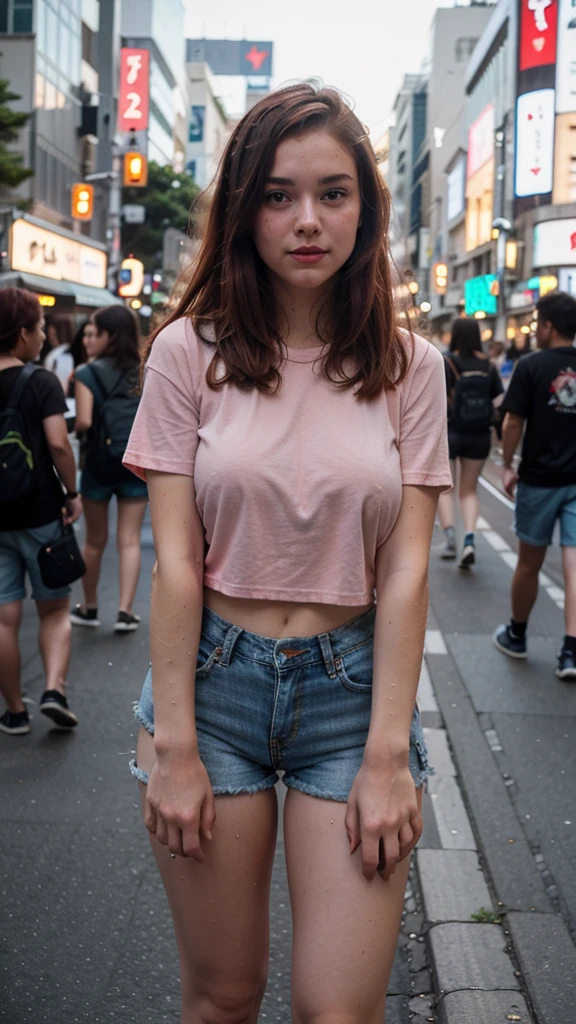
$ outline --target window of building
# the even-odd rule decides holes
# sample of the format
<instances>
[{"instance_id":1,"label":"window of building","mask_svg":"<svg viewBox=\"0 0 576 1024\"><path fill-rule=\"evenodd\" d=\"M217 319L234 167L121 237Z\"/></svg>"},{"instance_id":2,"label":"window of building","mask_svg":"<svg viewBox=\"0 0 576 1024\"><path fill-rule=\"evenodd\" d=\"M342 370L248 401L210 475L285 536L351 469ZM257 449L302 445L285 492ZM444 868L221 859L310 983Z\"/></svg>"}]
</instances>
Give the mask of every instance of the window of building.
<instances>
[{"instance_id":1,"label":"window of building","mask_svg":"<svg viewBox=\"0 0 576 1024\"><path fill-rule=\"evenodd\" d=\"M13 11L13 33L28 33L32 32L32 27L33 11L32 0L15 0Z\"/></svg>"},{"instance_id":2,"label":"window of building","mask_svg":"<svg viewBox=\"0 0 576 1024\"><path fill-rule=\"evenodd\" d=\"M97 67L96 46L97 35L82 21L82 59L95 68Z\"/></svg>"},{"instance_id":3,"label":"window of building","mask_svg":"<svg viewBox=\"0 0 576 1024\"><path fill-rule=\"evenodd\" d=\"M456 40L455 47L455 58L456 62L463 62L468 60L475 48L477 42L477 38L469 37L461 37Z\"/></svg>"},{"instance_id":4,"label":"window of building","mask_svg":"<svg viewBox=\"0 0 576 1024\"><path fill-rule=\"evenodd\" d=\"M8 0L0 0L0 32L4 33L8 31Z\"/></svg>"}]
</instances>

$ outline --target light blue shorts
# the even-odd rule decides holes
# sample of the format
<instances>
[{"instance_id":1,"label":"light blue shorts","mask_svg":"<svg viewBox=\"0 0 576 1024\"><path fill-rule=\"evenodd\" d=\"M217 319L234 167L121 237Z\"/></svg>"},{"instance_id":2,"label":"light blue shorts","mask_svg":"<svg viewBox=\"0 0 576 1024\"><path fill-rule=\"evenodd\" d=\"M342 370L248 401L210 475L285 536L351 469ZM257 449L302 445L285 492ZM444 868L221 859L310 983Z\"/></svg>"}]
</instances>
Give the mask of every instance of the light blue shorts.
<instances>
[{"instance_id":1,"label":"light blue shorts","mask_svg":"<svg viewBox=\"0 0 576 1024\"><path fill-rule=\"evenodd\" d=\"M47 588L42 581L38 564L38 552L42 546L61 536L61 528L58 520L34 529L14 531L0 531L0 604L5 604L26 598L25 578L27 574L31 584L33 600L55 600L68 597L72 591L70 586L54 589Z\"/></svg>"},{"instance_id":2,"label":"light blue shorts","mask_svg":"<svg viewBox=\"0 0 576 1024\"><path fill-rule=\"evenodd\" d=\"M332 631L318 635L277 640L245 631L204 607L196 675L196 721L200 756L207 770L215 795L252 793L274 787L282 770L285 785L319 798L346 802L362 761L369 727L371 710L375 608ZM431 775L419 712L414 708L409 747L409 767L417 788ZM154 711L151 674L149 670L134 715L149 733L154 732ZM131 762L132 774L146 784L148 775Z\"/></svg>"},{"instance_id":3,"label":"light blue shorts","mask_svg":"<svg viewBox=\"0 0 576 1024\"><path fill-rule=\"evenodd\" d=\"M534 546L547 546L551 544L555 525L558 519L560 526L560 545L568 547L576 546L576 485L553 488L532 486L521 482L517 486L514 525L516 534L521 541Z\"/></svg>"}]
</instances>

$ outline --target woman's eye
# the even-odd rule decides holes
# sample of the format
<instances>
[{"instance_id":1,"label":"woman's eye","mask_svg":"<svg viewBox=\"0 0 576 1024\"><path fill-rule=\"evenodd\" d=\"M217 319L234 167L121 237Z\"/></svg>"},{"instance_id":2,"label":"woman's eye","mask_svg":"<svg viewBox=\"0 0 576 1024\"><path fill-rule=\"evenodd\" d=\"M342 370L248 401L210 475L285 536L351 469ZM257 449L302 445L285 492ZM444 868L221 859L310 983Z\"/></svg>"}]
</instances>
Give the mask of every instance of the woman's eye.
<instances>
[{"instance_id":1,"label":"woman's eye","mask_svg":"<svg viewBox=\"0 0 576 1024\"><path fill-rule=\"evenodd\" d=\"M325 193L324 198L328 198L332 202L345 197L346 193L342 190L338 189L332 189Z\"/></svg>"},{"instance_id":2,"label":"woman's eye","mask_svg":"<svg viewBox=\"0 0 576 1024\"><path fill-rule=\"evenodd\" d=\"M266 201L274 205L278 205L282 204L284 200L288 198L285 193L279 191L275 191L267 194Z\"/></svg>"}]
</instances>

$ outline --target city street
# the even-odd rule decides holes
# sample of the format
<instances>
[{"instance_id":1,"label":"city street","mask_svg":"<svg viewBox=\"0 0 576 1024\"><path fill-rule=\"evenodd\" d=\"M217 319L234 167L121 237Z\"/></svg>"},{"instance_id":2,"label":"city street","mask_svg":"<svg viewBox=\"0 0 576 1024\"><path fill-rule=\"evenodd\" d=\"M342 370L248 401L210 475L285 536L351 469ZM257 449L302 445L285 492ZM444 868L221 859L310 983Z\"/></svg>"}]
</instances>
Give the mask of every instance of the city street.
<instances>
[{"instance_id":1,"label":"city street","mask_svg":"<svg viewBox=\"0 0 576 1024\"><path fill-rule=\"evenodd\" d=\"M387 1010L387 1024L438 1020L453 1024L496 1024L510 1020L536 1024L573 1024L576 1001L576 872L576 811L574 729L576 714L576 687L560 683L554 676L556 650L563 631L558 550L551 552L530 631L530 657L526 663L512 663L491 646L491 631L509 615L508 597L515 547L510 510L492 490L482 486L477 568L465 574L437 557L443 541L437 530L431 560L431 612L419 699L432 759L437 769L425 798L425 832L415 858ZM0 746L2 781L0 1019L11 1024L161 1024L178 1022L178 967L168 910L140 819L136 786L126 768L136 733L131 711L148 663L147 607L153 552L149 527L145 527L143 571L136 607L144 622L138 634L118 636L111 633L117 610L116 558L112 545L107 552L100 599L102 626L98 631L75 629L69 699L81 722L75 735L57 733L36 709L43 682L33 640L36 623L28 607L23 634L25 690L33 717L33 733L20 739L2 736ZM290 1023L289 969L290 941L289 905L280 837L272 891L270 979L260 1020ZM497 474L490 465L488 487Z\"/></svg>"}]
</instances>

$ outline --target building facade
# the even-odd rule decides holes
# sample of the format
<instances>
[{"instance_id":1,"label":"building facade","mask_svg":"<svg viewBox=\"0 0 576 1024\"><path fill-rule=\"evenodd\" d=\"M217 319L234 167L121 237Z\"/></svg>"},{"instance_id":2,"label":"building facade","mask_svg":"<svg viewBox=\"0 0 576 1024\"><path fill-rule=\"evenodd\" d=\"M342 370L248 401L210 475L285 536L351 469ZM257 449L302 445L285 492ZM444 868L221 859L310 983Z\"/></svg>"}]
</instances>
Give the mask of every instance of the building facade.
<instances>
[{"instance_id":1,"label":"building facade","mask_svg":"<svg viewBox=\"0 0 576 1024\"><path fill-rule=\"evenodd\" d=\"M221 102L217 96L217 88L215 79L208 64L204 62L190 62L186 64L187 86L187 95L189 107L188 137L186 148L186 169L202 189L206 188L214 177L230 131L226 114Z\"/></svg>"}]
</instances>

